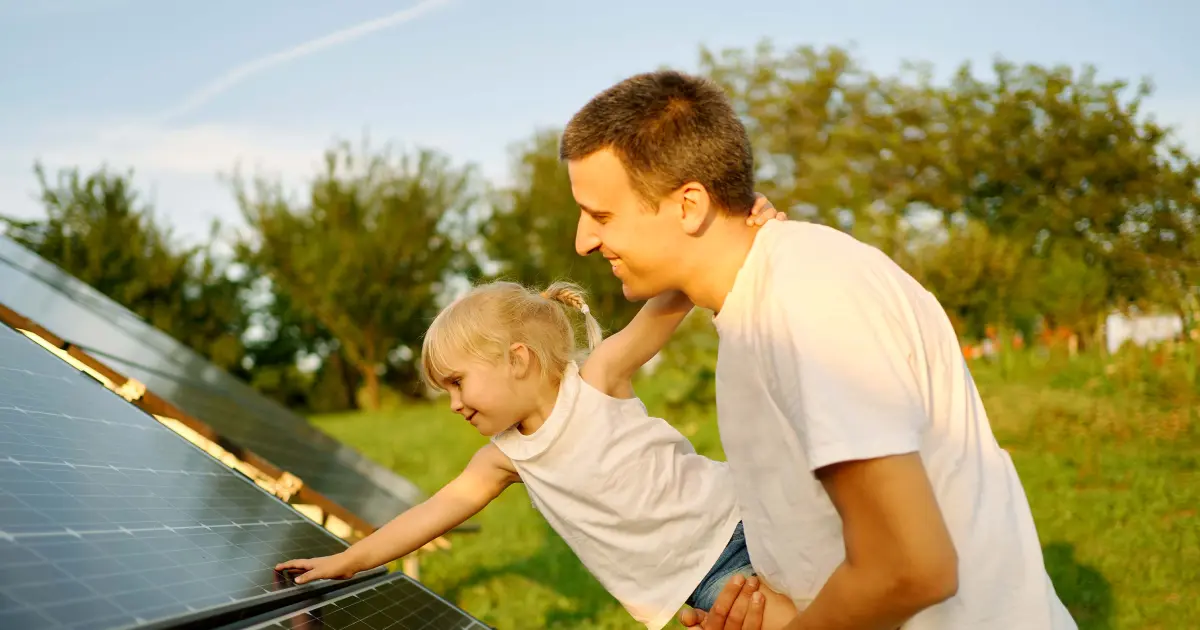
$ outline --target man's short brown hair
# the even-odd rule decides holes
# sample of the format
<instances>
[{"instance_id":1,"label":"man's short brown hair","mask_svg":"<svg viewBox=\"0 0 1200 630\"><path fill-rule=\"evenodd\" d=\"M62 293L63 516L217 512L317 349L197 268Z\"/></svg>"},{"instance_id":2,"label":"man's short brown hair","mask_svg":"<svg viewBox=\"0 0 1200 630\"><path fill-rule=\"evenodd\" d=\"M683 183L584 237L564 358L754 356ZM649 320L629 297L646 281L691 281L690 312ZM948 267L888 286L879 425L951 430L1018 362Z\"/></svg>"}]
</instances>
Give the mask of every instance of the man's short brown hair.
<instances>
[{"instance_id":1,"label":"man's short brown hair","mask_svg":"<svg viewBox=\"0 0 1200 630\"><path fill-rule=\"evenodd\" d=\"M655 207L662 198L690 181L700 182L706 188L718 207L730 214L748 214L754 203L753 155L746 130L723 91L708 79L665 70L632 76L598 94L572 117L565 129L560 146L560 158L565 161L582 159L606 148L612 150L624 166L636 192Z\"/></svg>"}]
</instances>

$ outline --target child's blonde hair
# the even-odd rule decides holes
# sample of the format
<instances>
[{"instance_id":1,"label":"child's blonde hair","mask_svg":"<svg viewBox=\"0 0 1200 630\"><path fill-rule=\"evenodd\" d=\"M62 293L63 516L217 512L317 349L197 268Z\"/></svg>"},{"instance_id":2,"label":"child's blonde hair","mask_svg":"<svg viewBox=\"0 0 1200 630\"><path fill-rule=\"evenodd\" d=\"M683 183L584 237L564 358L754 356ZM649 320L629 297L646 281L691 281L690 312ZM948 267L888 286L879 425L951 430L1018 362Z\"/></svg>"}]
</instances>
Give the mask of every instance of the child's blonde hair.
<instances>
[{"instance_id":1,"label":"child's blonde hair","mask_svg":"<svg viewBox=\"0 0 1200 630\"><path fill-rule=\"evenodd\" d=\"M564 307L582 312L589 351L602 341L601 329L587 306L583 289L571 282L556 282L540 293L513 282L498 281L475 287L441 311L433 321L424 337L422 349L422 376L427 385L437 390L445 389L443 380L451 370L446 358L448 353L459 351L492 363L507 359L512 343L523 343L536 359L543 374L557 385L577 351L575 330Z\"/></svg>"}]
</instances>

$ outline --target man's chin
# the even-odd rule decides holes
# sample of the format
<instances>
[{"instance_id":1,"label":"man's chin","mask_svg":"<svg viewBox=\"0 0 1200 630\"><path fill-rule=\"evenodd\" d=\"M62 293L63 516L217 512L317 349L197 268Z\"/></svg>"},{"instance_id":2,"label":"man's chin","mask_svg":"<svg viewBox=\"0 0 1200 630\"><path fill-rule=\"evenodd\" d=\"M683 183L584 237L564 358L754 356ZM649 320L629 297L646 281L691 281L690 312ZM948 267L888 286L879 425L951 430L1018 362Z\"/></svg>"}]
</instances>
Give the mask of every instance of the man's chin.
<instances>
[{"instance_id":1,"label":"man's chin","mask_svg":"<svg viewBox=\"0 0 1200 630\"><path fill-rule=\"evenodd\" d=\"M629 284L622 282L622 291L623 295L627 301L636 302L644 301L654 296L641 291L639 291L631 288Z\"/></svg>"}]
</instances>

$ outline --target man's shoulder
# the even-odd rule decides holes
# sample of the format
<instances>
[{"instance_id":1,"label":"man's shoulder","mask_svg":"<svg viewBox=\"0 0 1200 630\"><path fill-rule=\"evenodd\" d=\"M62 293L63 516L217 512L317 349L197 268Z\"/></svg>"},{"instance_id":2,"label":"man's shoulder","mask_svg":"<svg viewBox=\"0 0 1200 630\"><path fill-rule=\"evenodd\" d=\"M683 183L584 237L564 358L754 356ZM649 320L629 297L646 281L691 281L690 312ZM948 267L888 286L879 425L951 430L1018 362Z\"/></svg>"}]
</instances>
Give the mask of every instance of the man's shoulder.
<instances>
[{"instance_id":1,"label":"man's shoulder","mask_svg":"<svg viewBox=\"0 0 1200 630\"><path fill-rule=\"evenodd\" d=\"M782 286L798 290L808 289L819 290L823 287L840 285L877 264L882 252L835 228L805 221L781 221L764 234L763 250L759 264L764 281L774 289Z\"/></svg>"}]
</instances>

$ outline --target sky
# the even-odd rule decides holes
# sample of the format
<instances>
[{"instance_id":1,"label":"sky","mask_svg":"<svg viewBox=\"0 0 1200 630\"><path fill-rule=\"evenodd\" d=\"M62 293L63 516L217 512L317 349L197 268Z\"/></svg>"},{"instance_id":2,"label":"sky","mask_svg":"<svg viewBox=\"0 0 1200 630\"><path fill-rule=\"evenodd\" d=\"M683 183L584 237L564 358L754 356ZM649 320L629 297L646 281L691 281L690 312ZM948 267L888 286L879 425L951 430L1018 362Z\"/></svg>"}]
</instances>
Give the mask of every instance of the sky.
<instances>
[{"instance_id":1,"label":"sky","mask_svg":"<svg viewBox=\"0 0 1200 630\"><path fill-rule=\"evenodd\" d=\"M508 179L511 148L540 128L560 127L595 93L632 74L665 66L695 70L700 49L749 48L766 38L782 50L800 45L848 47L867 69L889 74L905 60L930 62L941 77L968 60L982 73L997 56L1018 63L1096 65L1103 79L1152 79L1156 89L1147 109L1158 121L1172 125L1192 153L1200 156L1200 42L1192 34L1200 19L1200 3L1164 0L1142 5L1114 0L1060 0L1047 6L1028 0L982 2L946 0L811 2L804 0L610 0L600 3L542 0L209 0L184 3L147 0L0 0L0 215L41 217L32 165L39 159L53 172L60 167L133 169L135 184L161 217L185 238L202 238L214 217L235 226L241 219L225 176L236 172L272 175L295 187L316 171L323 151L337 139L443 150L459 163L473 163L494 183Z\"/></svg>"}]
</instances>

